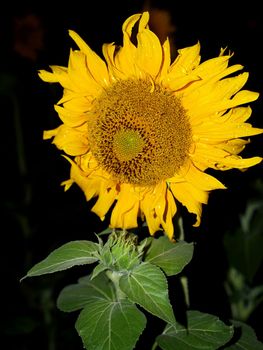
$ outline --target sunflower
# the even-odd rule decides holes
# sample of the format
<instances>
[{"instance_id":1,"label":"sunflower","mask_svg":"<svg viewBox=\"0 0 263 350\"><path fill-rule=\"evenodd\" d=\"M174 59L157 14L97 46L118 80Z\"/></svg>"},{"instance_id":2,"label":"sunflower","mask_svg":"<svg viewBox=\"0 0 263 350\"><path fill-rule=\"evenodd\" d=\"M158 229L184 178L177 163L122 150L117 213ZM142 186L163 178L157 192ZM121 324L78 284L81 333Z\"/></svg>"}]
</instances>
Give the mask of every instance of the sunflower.
<instances>
[{"instance_id":1,"label":"sunflower","mask_svg":"<svg viewBox=\"0 0 263 350\"><path fill-rule=\"evenodd\" d=\"M178 203L186 207L189 212L195 215L194 226L199 226L201 218L202 205L207 203L210 191L226 188L221 182L206 172L207 169L225 170L232 169L245 169L261 162L261 157L242 158L239 154L249 141L241 138L262 133L262 129L252 127L247 121L251 114L251 109L248 104L258 98L258 93L242 89L248 78L248 72L232 75L244 67L237 64L228 66L232 54L225 54L225 50L220 50L219 56L200 63L200 42L190 47L179 49L176 59L171 63L169 43L167 39L162 45L158 38L148 27L149 12L130 16L123 24L123 43L120 47L113 43L104 44L102 48L104 59L97 55L81 38L76 32L70 30L69 34L79 48L70 51L68 67L50 66L51 71L41 70L39 74L43 81L54 83L60 83L63 88L63 96L54 107L63 123L55 129L44 132L44 139L52 139L57 148L63 151L71 166L70 179L63 182L66 191L74 182L82 189L87 200L96 197L97 201L91 210L103 220L110 210L110 228L130 229L138 226L138 218L146 222L151 235L161 229L172 239L174 233L173 218L177 210ZM135 41L132 34L136 24L138 28Z\"/></svg>"}]
</instances>

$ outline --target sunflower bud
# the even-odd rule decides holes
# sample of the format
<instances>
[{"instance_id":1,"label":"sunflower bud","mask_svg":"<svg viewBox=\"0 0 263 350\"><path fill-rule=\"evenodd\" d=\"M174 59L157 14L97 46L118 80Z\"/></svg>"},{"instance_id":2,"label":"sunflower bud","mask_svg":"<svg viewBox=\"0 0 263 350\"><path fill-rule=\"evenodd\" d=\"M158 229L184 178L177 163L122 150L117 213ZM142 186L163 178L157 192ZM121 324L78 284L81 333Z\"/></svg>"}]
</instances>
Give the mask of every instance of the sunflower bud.
<instances>
[{"instance_id":1,"label":"sunflower bud","mask_svg":"<svg viewBox=\"0 0 263 350\"><path fill-rule=\"evenodd\" d=\"M114 271L123 271L132 270L135 266L139 265L141 261L141 257L142 253L138 249L138 240L136 235L123 230L124 231L113 231L109 236L108 240L105 244L101 250L100 255L100 259L103 265Z\"/></svg>"}]
</instances>

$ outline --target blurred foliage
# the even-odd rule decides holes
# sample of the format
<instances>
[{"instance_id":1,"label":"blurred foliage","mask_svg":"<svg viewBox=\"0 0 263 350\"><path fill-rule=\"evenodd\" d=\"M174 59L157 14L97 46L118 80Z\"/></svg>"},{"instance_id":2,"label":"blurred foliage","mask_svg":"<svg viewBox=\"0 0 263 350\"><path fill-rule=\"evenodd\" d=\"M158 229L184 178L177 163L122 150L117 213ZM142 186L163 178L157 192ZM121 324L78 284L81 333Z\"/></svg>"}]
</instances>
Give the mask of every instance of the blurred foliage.
<instances>
[{"instance_id":1,"label":"blurred foliage","mask_svg":"<svg viewBox=\"0 0 263 350\"><path fill-rule=\"evenodd\" d=\"M242 321L247 321L253 312L263 300L263 284L259 285L255 278L262 266L263 258L263 181L259 178L253 185L255 195L248 200L244 213L240 213L240 225L234 230L226 232L224 236L224 243L229 265L225 286L229 299L231 305L232 315L234 319Z\"/></svg>"}]
</instances>

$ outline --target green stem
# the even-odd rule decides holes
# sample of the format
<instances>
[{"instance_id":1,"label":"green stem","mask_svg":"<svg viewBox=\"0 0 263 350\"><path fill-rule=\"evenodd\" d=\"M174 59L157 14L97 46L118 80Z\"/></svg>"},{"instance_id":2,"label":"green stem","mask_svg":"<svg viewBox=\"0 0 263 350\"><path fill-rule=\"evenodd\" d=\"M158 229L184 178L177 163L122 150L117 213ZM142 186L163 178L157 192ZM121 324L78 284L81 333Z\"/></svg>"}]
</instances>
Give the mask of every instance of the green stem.
<instances>
[{"instance_id":1,"label":"green stem","mask_svg":"<svg viewBox=\"0 0 263 350\"><path fill-rule=\"evenodd\" d=\"M117 300L126 299L126 297L125 293L123 293L119 286L119 281L122 275L120 272L109 270L108 269L106 273L108 277L113 283L115 288L116 294Z\"/></svg>"},{"instance_id":2,"label":"green stem","mask_svg":"<svg viewBox=\"0 0 263 350\"><path fill-rule=\"evenodd\" d=\"M180 277L181 284L183 289L185 300L185 302L188 308L190 305L189 291L188 286L188 278L185 276L181 276L183 277Z\"/></svg>"},{"instance_id":3,"label":"green stem","mask_svg":"<svg viewBox=\"0 0 263 350\"><path fill-rule=\"evenodd\" d=\"M190 305L189 291L188 286L188 279L186 276L182 276L180 279L184 294L185 298L185 301L188 308ZM179 217L178 222L179 229L180 235L179 239L182 240L186 239L185 238L184 232L183 221L182 217Z\"/></svg>"},{"instance_id":4,"label":"green stem","mask_svg":"<svg viewBox=\"0 0 263 350\"><path fill-rule=\"evenodd\" d=\"M151 349L151 350L155 350L156 349L158 345L156 341L155 341Z\"/></svg>"}]
</instances>

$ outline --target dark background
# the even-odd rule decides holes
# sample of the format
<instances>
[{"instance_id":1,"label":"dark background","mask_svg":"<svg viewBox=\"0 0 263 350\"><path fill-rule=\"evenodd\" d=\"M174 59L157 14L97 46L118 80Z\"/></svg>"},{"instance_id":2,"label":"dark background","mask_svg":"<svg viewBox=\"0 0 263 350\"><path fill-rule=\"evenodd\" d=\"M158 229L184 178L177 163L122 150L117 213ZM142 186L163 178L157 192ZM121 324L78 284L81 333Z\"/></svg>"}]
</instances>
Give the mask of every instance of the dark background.
<instances>
[{"instance_id":1,"label":"dark background","mask_svg":"<svg viewBox=\"0 0 263 350\"><path fill-rule=\"evenodd\" d=\"M69 50L74 45L68 34L68 29L73 29L101 56L101 45L106 42L122 43L121 25L128 16L141 11L143 4L142 0L126 0L124 1L73 1L68 6L65 2L47 1L17 3L12 1L2 10L0 19L1 63L1 164L1 255L2 297L1 330L10 350L29 350L34 349L53 350L82 349L82 344L73 326L78 314L64 314L56 309L55 302L59 291L67 284L76 282L77 278L90 271L85 268L77 268L50 276L38 277L20 282L19 281L33 265L45 257L54 249L71 240L94 239L94 235L107 227L107 219L103 224L90 210L94 201L87 203L82 192L76 185L65 193L59 183L69 178L69 165L50 141L42 141L43 130L55 128L59 122L53 107L63 93L60 87L41 82L37 75L37 69L47 69L49 65L67 65ZM262 179L262 164L243 173L235 170L215 174L229 189L211 193L209 203L204 209L202 223L199 228L191 228L192 217L182 209L186 220L186 239L196 243L195 255L190 265L186 270L189 280L191 308L217 315L223 319L231 318L230 307L223 285L228 265L223 239L225 233L239 227L239 215L244 211L249 200L254 197L262 201L262 192L258 193L254 185ZM262 12L258 1L250 1L245 7L239 2L228 1L215 2L208 6L198 2L161 1L161 5L169 10L176 28L174 35L175 44L178 49L195 44L199 40L201 44L202 61L217 56L221 47L226 47L235 54L229 63L243 65L250 76L245 88L262 93L263 89L262 48L263 34ZM15 56L12 50L12 34L14 18L33 11L40 19L44 35L44 45L35 62L27 62ZM262 341L262 305L259 305L248 321ZM252 104L253 114L251 121L254 126L263 128L262 115L262 95L258 100ZM245 156L262 155L261 136L255 136L245 151ZM261 266L251 284L258 285L263 283ZM152 336L149 326L145 333L145 339ZM154 327L154 320L149 320L150 327Z\"/></svg>"}]
</instances>

